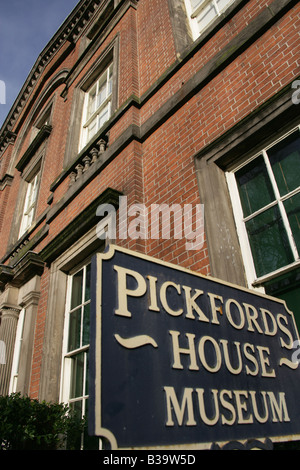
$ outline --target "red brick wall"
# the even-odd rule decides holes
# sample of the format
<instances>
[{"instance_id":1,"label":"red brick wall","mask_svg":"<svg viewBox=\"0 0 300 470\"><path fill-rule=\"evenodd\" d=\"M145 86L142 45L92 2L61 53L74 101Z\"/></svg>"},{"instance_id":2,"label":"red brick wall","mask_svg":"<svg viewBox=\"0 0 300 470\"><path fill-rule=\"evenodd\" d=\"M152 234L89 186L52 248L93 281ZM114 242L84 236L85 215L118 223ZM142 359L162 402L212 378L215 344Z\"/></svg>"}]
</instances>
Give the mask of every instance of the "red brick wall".
<instances>
[{"instance_id":1,"label":"red brick wall","mask_svg":"<svg viewBox=\"0 0 300 470\"><path fill-rule=\"evenodd\" d=\"M40 298L38 308L33 349L32 368L31 372L30 385L30 396L33 398L38 398L39 396L40 373L42 362L43 350L43 346L45 327L47 307L48 296L49 286L49 271L46 267L41 278ZM57 377L58 382L60 377Z\"/></svg>"},{"instance_id":2,"label":"red brick wall","mask_svg":"<svg viewBox=\"0 0 300 470\"><path fill-rule=\"evenodd\" d=\"M99 174L70 203L50 224L48 236L34 249L38 252L109 186L128 196L128 204L144 203L148 209L153 204L200 204L195 171L194 158L195 154L269 99L283 87L299 75L300 27L300 5L298 4L215 78L172 115L142 143L133 141ZM73 91L94 62L118 34L120 41L118 106L123 106L131 96L142 97L177 60L167 0L139 0L137 8L129 9L83 69L69 89L67 99L62 99L63 84L57 89L53 110L53 129L48 141L37 212L38 216L48 207L47 200L50 194L50 186L62 171L71 113ZM199 49L177 71L140 109L129 108L110 131L109 144L114 142L130 124L143 124L217 53L265 8L272 2L251 0L230 21ZM198 251L186 251L185 240L171 240L119 240L119 244L209 275L210 269L206 243ZM42 277L35 338L31 387L31 396L38 396L39 378L49 283L48 267ZM9 230L15 210L21 175L15 170L13 185L1 193L0 224L0 258L5 255L9 241ZM55 189L53 204L59 201L68 190L68 178ZM60 67L72 68L79 55L79 44ZM51 78L48 74L50 66L41 77L40 93ZM19 157L29 145L29 134L24 136ZM24 122L32 106L32 102L27 110L23 110ZM25 127L19 132L21 136Z\"/></svg>"}]
</instances>

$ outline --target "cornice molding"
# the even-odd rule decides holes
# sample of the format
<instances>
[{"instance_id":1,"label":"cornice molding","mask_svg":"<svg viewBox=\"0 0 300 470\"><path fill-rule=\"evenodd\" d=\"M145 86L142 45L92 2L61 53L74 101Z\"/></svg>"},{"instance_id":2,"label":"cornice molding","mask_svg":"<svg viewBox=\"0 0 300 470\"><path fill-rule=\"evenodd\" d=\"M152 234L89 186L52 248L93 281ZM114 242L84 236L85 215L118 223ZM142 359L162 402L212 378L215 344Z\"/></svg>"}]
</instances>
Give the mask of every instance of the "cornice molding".
<instances>
[{"instance_id":1,"label":"cornice molding","mask_svg":"<svg viewBox=\"0 0 300 470\"><path fill-rule=\"evenodd\" d=\"M0 265L0 287L4 287L8 283L15 287L19 287L36 275L40 276L43 272L45 264L39 255L32 251L28 251L26 255L17 262L14 266Z\"/></svg>"},{"instance_id":2,"label":"cornice molding","mask_svg":"<svg viewBox=\"0 0 300 470\"><path fill-rule=\"evenodd\" d=\"M62 47L65 43L74 44L80 35L82 30L104 0L82 0L74 9L43 50L38 57L34 65L12 107L7 117L0 130L0 153L6 148L11 138L13 126L14 126L32 93L39 78L53 57Z\"/></svg>"},{"instance_id":3,"label":"cornice molding","mask_svg":"<svg viewBox=\"0 0 300 470\"><path fill-rule=\"evenodd\" d=\"M159 109L139 127L131 124L118 138L113 144L109 145L105 153L89 171L84 176L85 185L97 174L127 145L133 140L143 142L175 112L185 104L208 83L257 40L269 28L292 7L296 4L298 0L274 0L270 7L266 8L235 37L188 80L182 86L173 96L163 103ZM106 137L111 129L132 106L140 110L144 105L186 62L191 56L201 49L207 38L202 37L186 52L186 56L176 62L168 71L161 80L157 82L140 98L133 95L128 99L104 125L84 149L79 153L77 157L68 168L64 169L51 185L50 191L54 192L61 183L68 177L85 155L89 154L91 150L100 139ZM244 2L240 1L238 7L240 8ZM76 185L84 184L82 180Z\"/></svg>"},{"instance_id":4,"label":"cornice molding","mask_svg":"<svg viewBox=\"0 0 300 470\"><path fill-rule=\"evenodd\" d=\"M65 82L65 88L61 95L64 99L67 96L68 90L80 72L86 65L99 47L99 44L104 42L105 38L110 34L120 19L130 7L136 9L138 4L138 0L121 0L114 8L112 11L107 12L106 10L110 2L108 1L104 9L98 13L99 17L96 19L95 24L90 27L90 31L87 31L87 36L91 35L91 41L87 46L69 72ZM115 36L118 37L119 33Z\"/></svg>"},{"instance_id":5,"label":"cornice molding","mask_svg":"<svg viewBox=\"0 0 300 470\"><path fill-rule=\"evenodd\" d=\"M16 140L17 134L7 129L4 129L2 135L0 133L0 154L7 148L9 144L14 144L15 140Z\"/></svg>"},{"instance_id":6,"label":"cornice molding","mask_svg":"<svg viewBox=\"0 0 300 470\"><path fill-rule=\"evenodd\" d=\"M17 170L21 172L23 171L25 167L28 163L37 150L48 136L50 135L52 129L52 125L44 125L40 130L35 138L22 156L16 166Z\"/></svg>"},{"instance_id":7,"label":"cornice molding","mask_svg":"<svg viewBox=\"0 0 300 470\"><path fill-rule=\"evenodd\" d=\"M76 241L86 233L101 220L97 214L97 207L103 204L114 206L117 211L119 204L119 197L123 194L113 188L108 188L103 192L97 198L76 217L52 240L48 243L44 249L40 252L40 256L43 261L49 265L60 255Z\"/></svg>"},{"instance_id":8,"label":"cornice molding","mask_svg":"<svg viewBox=\"0 0 300 470\"><path fill-rule=\"evenodd\" d=\"M2 179L0 181L0 191L3 191L6 186L11 186L13 180L13 176L10 175L6 173Z\"/></svg>"}]
</instances>

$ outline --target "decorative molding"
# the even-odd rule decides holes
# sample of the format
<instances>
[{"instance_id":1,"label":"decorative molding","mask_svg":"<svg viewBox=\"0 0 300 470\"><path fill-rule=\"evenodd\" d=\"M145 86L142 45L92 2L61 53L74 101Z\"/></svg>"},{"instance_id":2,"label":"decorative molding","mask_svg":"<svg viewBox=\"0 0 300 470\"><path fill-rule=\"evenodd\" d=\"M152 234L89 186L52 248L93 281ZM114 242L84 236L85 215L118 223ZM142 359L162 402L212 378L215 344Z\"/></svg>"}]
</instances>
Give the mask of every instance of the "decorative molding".
<instances>
[{"instance_id":1,"label":"decorative molding","mask_svg":"<svg viewBox=\"0 0 300 470\"><path fill-rule=\"evenodd\" d=\"M10 282L13 278L14 273L13 272L13 268L10 266L4 265L0 265L0 288L3 289L5 285L6 284Z\"/></svg>"},{"instance_id":2,"label":"decorative molding","mask_svg":"<svg viewBox=\"0 0 300 470\"><path fill-rule=\"evenodd\" d=\"M44 263L41 258L38 254L32 251L28 251L25 256L18 261L14 266L0 265L0 286L2 290L7 283L15 287L19 287L32 278L37 275L39 276L43 273L44 267Z\"/></svg>"},{"instance_id":3,"label":"decorative molding","mask_svg":"<svg viewBox=\"0 0 300 470\"><path fill-rule=\"evenodd\" d=\"M118 191L112 188L108 188L93 201L88 207L84 208L80 214L76 217L52 240L48 244L40 253L41 259L48 264L52 262L90 229L98 223L100 219L96 214L98 206L102 204L111 204L117 209L119 205L119 198L122 194Z\"/></svg>"},{"instance_id":4,"label":"decorative molding","mask_svg":"<svg viewBox=\"0 0 300 470\"><path fill-rule=\"evenodd\" d=\"M0 154L4 152L8 146L9 145L14 143L16 139L17 135L17 134L7 129L5 129L2 134L2 136L0 133Z\"/></svg>"},{"instance_id":5,"label":"decorative molding","mask_svg":"<svg viewBox=\"0 0 300 470\"><path fill-rule=\"evenodd\" d=\"M16 169L21 172L22 172L31 159L34 155L35 153L44 141L50 134L52 129L52 125L44 125L40 130L37 135L31 143L16 165Z\"/></svg>"},{"instance_id":6,"label":"decorative molding","mask_svg":"<svg viewBox=\"0 0 300 470\"><path fill-rule=\"evenodd\" d=\"M37 306L39 301L40 295L40 291L30 291L27 295L23 297L22 301L21 306L25 308L28 308L32 306Z\"/></svg>"},{"instance_id":7,"label":"decorative molding","mask_svg":"<svg viewBox=\"0 0 300 470\"><path fill-rule=\"evenodd\" d=\"M13 178L14 177L6 173L0 182L0 191L5 190L3 189L7 186L11 186L12 184Z\"/></svg>"},{"instance_id":8,"label":"decorative molding","mask_svg":"<svg viewBox=\"0 0 300 470\"><path fill-rule=\"evenodd\" d=\"M73 185L85 172L87 172L92 165L97 162L97 161L105 151L107 143L104 139L100 139L95 146L93 146L91 150L83 157L81 163L77 163L75 167L76 171L72 171L69 176L70 180L69 187Z\"/></svg>"},{"instance_id":9,"label":"decorative molding","mask_svg":"<svg viewBox=\"0 0 300 470\"><path fill-rule=\"evenodd\" d=\"M16 306L8 304L4 304L0 307L2 319L6 318L7 319L12 318L10 319L18 320L19 314L21 310L21 307Z\"/></svg>"},{"instance_id":10,"label":"decorative molding","mask_svg":"<svg viewBox=\"0 0 300 470\"><path fill-rule=\"evenodd\" d=\"M12 129L24 108L35 87L36 83L48 64L56 53L68 42L70 46L75 43L80 35L83 29L93 16L103 0L82 0L73 10L62 25L43 50L37 59L29 75L13 105L0 131L0 152L5 149L9 141Z\"/></svg>"},{"instance_id":11,"label":"decorative molding","mask_svg":"<svg viewBox=\"0 0 300 470\"><path fill-rule=\"evenodd\" d=\"M45 48L39 57L12 108L7 118L0 131L0 152L6 147L10 138L11 130L31 93L38 78L53 55L66 41L72 42L76 41L82 30L100 5L102 0L86 0L80 2ZM269 27L277 21L284 13L297 4L297 0L276 0L267 8L263 9L261 13L250 23L244 29L238 36L231 41L229 45L212 59L215 63L217 58L220 62L217 68L223 65L223 67L250 45L261 34ZM159 86L162 86L174 71L175 67L181 67L189 57L202 47L203 41L207 41L212 33L210 30L205 37L201 37L194 44L192 48L188 47L188 51L175 65L164 78L160 81ZM142 101L151 97L157 88L155 85L144 97ZM213 65L210 61L204 69L211 68ZM180 92L183 95L188 92L186 85L184 94L183 88ZM197 75L205 72L199 71ZM226 48L229 52L226 56ZM188 82L192 84L193 79ZM134 4L138 0L134 0Z\"/></svg>"},{"instance_id":12,"label":"decorative molding","mask_svg":"<svg viewBox=\"0 0 300 470\"><path fill-rule=\"evenodd\" d=\"M90 43L88 44L71 69L65 81L65 88L60 95L65 99L71 85L88 63L99 48L99 47L111 33L114 29L116 25L129 8L137 9L138 0L121 0L111 11L109 7L112 1L108 1L103 12L100 11L100 17L94 21L95 23L95 30L92 34L94 28L93 24L86 33L88 38L90 36ZM100 20L102 18L103 22L100 27ZM106 14L106 9L110 12L107 16ZM120 36L118 32L116 36Z\"/></svg>"},{"instance_id":13,"label":"decorative molding","mask_svg":"<svg viewBox=\"0 0 300 470\"><path fill-rule=\"evenodd\" d=\"M212 444L210 450L245 450L247 451L256 449L256 450L260 449L261 450L273 450L273 444L271 440L272 439L267 438L263 441L262 441L258 439L250 439L248 440L244 443L237 441L231 441L223 445L218 445L220 444L214 443Z\"/></svg>"},{"instance_id":14,"label":"decorative molding","mask_svg":"<svg viewBox=\"0 0 300 470\"><path fill-rule=\"evenodd\" d=\"M142 143L173 114L184 105L208 83L249 47L284 14L297 3L297 0L274 0L270 8L266 8L218 53L190 79L182 85L179 91L165 102L161 106L141 127L130 125L117 140L106 150L105 155L102 159L104 165L113 158L112 154L116 155L114 149L118 149L119 153L124 146L124 141L130 142L134 139ZM106 138L110 130L132 106L140 110L144 105L194 54L199 51L208 38L202 36L187 51L184 57L177 61L159 81L149 88L141 98L132 95L114 114L90 143L88 148L84 148L73 163L67 169L63 170L56 180L51 184L50 191L54 192L59 185L70 175L72 185L76 179L75 168L86 154L91 151L96 142L101 138ZM92 171L99 172L99 163ZM242 1L234 7L241 7Z\"/></svg>"},{"instance_id":15,"label":"decorative molding","mask_svg":"<svg viewBox=\"0 0 300 470\"><path fill-rule=\"evenodd\" d=\"M36 223L32 226L30 230L26 232L14 245L9 246L8 250L4 256L0 261L0 263L4 263L9 260L9 266L16 264L28 251L32 251L46 236L49 230L49 225L44 225L30 240L30 236L37 228L46 218L47 213L49 209L46 209L36 221Z\"/></svg>"}]
</instances>

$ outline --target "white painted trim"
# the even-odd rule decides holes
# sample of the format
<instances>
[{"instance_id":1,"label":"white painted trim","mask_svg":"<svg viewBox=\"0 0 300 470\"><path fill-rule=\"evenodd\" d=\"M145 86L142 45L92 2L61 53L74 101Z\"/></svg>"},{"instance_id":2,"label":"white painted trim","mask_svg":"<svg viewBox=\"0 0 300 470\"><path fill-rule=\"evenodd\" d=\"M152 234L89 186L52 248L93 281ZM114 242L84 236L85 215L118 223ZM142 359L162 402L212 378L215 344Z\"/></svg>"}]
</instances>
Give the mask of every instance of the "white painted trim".
<instances>
[{"instance_id":1,"label":"white painted trim","mask_svg":"<svg viewBox=\"0 0 300 470\"><path fill-rule=\"evenodd\" d=\"M214 20L220 16L235 0L228 0L228 3L220 10L216 0L203 0L194 11L192 7L191 0L184 0L186 9L190 24L192 32L193 38L195 40L212 24ZM214 16L204 27L199 30L198 22L198 18L202 11L210 4L214 7L217 13Z\"/></svg>"},{"instance_id":2,"label":"white painted trim","mask_svg":"<svg viewBox=\"0 0 300 470\"><path fill-rule=\"evenodd\" d=\"M243 214L238 190L236 182L234 172L226 172L226 177L234 215L238 237L241 248L248 287L253 290L253 283L257 277L252 255L251 249L245 225L243 221ZM262 293L265 290L261 288L259 289Z\"/></svg>"},{"instance_id":3,"label":"white painted trim","mask_svg":"<svg viewBox=\"0 0 300 470\"><path fill-rule=\"evenodd\" d=\"M253 156L239 165L233 170L225 173L228 186L229 193L232 203L233 212L242 253L248 286L253 289L259 289L262 293L265 290L259 285L272 279L279 275L289 271L300 264L298 251L291 230L287 215L283 207L283 202L300 192L300 187L297 188L283 196L280 195L267 153L268 150L293 133L298 129L300 132L300 126L296 126L291 130L278 138L278 139L262 149ZM281 215L293 254L294 258L294 262L290 264L258 278L257 277L247 232L245 222L269 208L276 206L279 208ZM238 189L236 181L235 174L241 168L261 155L263 156L268 173L275 195L275 200L249 216L244 218Z\"/></svg>"},{"instance_id":4,"label":"white painted trim","mask_svg":"<svg viewBox=\"0 0 300 470\"><path fill-rule=\"evenodd\" d=\"M9 390L9 394L17 392L17 383L19 367L20 356L23 337L23 333L25 317L25 309L23 308L20 312L18 320L17 328L16 333L14 350L12 366L11 372L11 376Z\"/></svg>"}]
</instances>

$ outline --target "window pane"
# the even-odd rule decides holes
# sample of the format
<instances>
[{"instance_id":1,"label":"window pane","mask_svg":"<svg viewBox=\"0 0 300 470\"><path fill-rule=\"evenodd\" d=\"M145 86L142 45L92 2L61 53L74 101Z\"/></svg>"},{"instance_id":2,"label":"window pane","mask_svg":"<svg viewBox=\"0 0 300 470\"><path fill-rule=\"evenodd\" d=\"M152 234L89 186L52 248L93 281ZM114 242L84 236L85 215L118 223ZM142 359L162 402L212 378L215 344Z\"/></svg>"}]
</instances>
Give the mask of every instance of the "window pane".
<instances>
[{"instance_id":1,"label":"window pane","mask_svg":"<svg viewBox=\"0 0 300 470\"><path fill-rule=\"evenodd\" d=\"M275 199L274 194L264 161L263 157L260 156L239 170L236 174L236 178L240 195L244 216L244 218L248 216L272 202Z\"/></svg>"},{"instance_id":2,"label":"window pane","mask_svg":"<svg viewBox=\"0 0 300 470\"><path fill-rule=\"evenodd\" d=\"M83 391L84 369L84 354L83 352L81 353L76 355L72 357L72 370L71 381L70 394L70 398L74 398L83 396Z\"/></svg>"},{"instance_id":3,"label":"window pane","mask_svg":"<svg viewBox=\"0 0 300 470\"><path fill-rule=\"evenodd\" d=\"M290 198L284 202L284 206L286 210L293 236L298 251L298 255L300 252L300 193Z\"/></svg>"},{"instance_id":4,"label":"window pane","mask_svg":"<svg viewBox=\"0 0 300 470\"><path fill-rule=\"evenodd\" d=\"M259 277L265 274L276 270L292 262L293 262L293 256L278 208L279 207L274 207L255 217L246 223L246 225L257 275Z\"/></svg>"},{"instance_id":5,"label":"window pane","mask_svg":"<svg viewBox=\"0 0 300 470\"><path fill-rule=\"evenodd\" d=\"M76 417L78 417L79 421L82 417L82 400L78 400L71 403L70 404L71 409L74 411Z\"/></svg>"},{"instance_id":6,"label":"window pane","mask_svg":"<svg viewBox=\"0 0 300 470\"><path fill-rule=\"evenodd\" d=\"M88 383L89 377L89 372L88 374L89 368L89 350L86 354L86 368L87 370L85 382L85 395L88 395L89 391L89 381ZM87 405L88 401L88 399L86 402Z\"/></svg>"},{"instance_id":7,"label":"window pane","mask_svg":"<svg viewBox=\"0 0 300 470\"><path fill-rule=\"evenodd\" d=\"M89 96L89 101L88 105L87 118L88 118L95 112L96 108L96 87L95 87L90 91Z\"/></svg>"},{"instance_id":8,"label":"window pane","mask_svg":"<svg viewBox=\"0 0 300 470\"><path fill-rule=\"evenodd\" d=\"M83 327L82 342L82 346L88 345L90 342L89 335L90 315L90 304L86 304L84 308L83 319Z\"/></svg>"},{"instance_id":9,"label":"window pane","mask_svg":"<svg viewBox=\"0 0 300 470\"><path fill-rule=\"evenodd\" d=\"M291 191L300 186L300 136L298 131L297 131L267 151L269 157L278 187L280 194L283 195L287 194Z\"/></svg>"},{"instance_id":10,"label":"window pane","mask_svg":"<svg viewBox=\"0 0 300 470\"><path fill-rule=\"evenodd\" d=\"M70 315L69 326L69 336L68 347L68 351L72 351L79 348L80 346L80 342L81 320L81 308L79 308L71 313Z\"/></svg>"},{"instance_id":11,"label":"window pane","mask_svg":"<svg viewBox=\"0 0 300 470\"><path fill-rule=\"evenodd\" d=\"M83 274L83 270L81 270L73 276L72 283L71 307L71 310L82 303L82 292Z\"/></svg>"},{"instance_id":12,"label":"window pane","mask_svg":"<svg viewBox=\"0 0 300 470\"><path fill-rule=\"evenodd\" d=\"M34 216L37 197L38 184L40 175L39 171L31 181L27 183L25 202L24 204L22 220L21 222L19 236L23 235L24 232L31 226Z\"/></svg>"},{"instance_id":13,"label":"window pane","mask_svg":"<svg viewBox=\"0 0 300 470\"><path fill-rule=\"evenodd\" d=\"M90 292L91 274L91 266L89 263L86 268L86 273L85 290L85 301L91 300L90 299Z\"/></svg>"},{"instance_id":14,"label":"window pane","mask_svg":"<svg viewBox=\"0 0 300 470\"><path fill-rule=\"evenodd\" d=\"M39 175L38 173L30 183L30 190L28 201L28 207L31 207L35 204L37 196L38 181Z\"/></svg>"},{"instance_id":15,"label":"window pane","mask_svg":"<svg viewBox=\"0 0 300 470\"><path fill-rule=\"evenodd\" d=\"M202 3L203 3L204 0L191 0L191 3L193 11Z\"/></svg>"},{"instance_id":16,"label":"window pane","mask_svg":"<svg viewBox=\"0 0 300 470\"><path fill-rule=\"evenodd\" d=\"M109 118L109 104L107 104L103 109L99 115L98 125L98 129L100 129Z\"/></svg>"},{"instance_id":17,"label":"window pane","mask_svg":"<svg viewBox=\"0 0 300 470\"><path fill-rule=\"evenodd\" d=\"M111 113L110 108L106 107L106 104L110 102L112 98L113 76L113 64L111 63L95 81L94 83L86 94L84 113L84 117L82 137L80 143L80 150L92 139L103 125L110 117ZM103 115L103 106L105 106L105 110ZM99 119L100 112L101 114Z\"/></svg>"},{"instance_id":18,"label":"window pane","mask_svg":"<svg viewBox=\"0 0 300 470\"><path fill-rule=\"evenodd\" d=\"M112 65L110 65L109 69L108 88L108 97L112 92L113 76L113 69Z\"/></svg>"},{"instance_id":19,"label":"window pane","mask_svg":"<svg viewBox=\"0 0 300 470\"><path fill-rule=\"evenodd\" d=\"M97 102L97 108L99 108L105 100L107 96L107 86L106 82L103 84L102 84L99 90Z\"/></svg>"},{"instance_id":20,"label":"window pane","mask_svg":"<svg viewBox=\"0 0 300 470\"><path fill-rule=\"evenodd\" d=\"M217 15L216 7L212 4L208 4L201 12L197 17L198 26L200 31L206 27Z\"/></svg>"},{"instance_id":21,"label":"window pane","mask_svg":"<svg viewBox=\"0 0 300 470\"><path fill-rule=\"evenodd\" d=\"M32 207L31 208L26 215L27 219L26 220L26 227L29 228L33 220L34 210L35 209L34 206Z\"/></svg>"},{"instance_id":22,"label":"window pane","mask_svg":"<svg viewBox=\"0 0 300 470\"><path fill-rule=\"evenodd\" d=\"M80 450L82 446L82 433L77 430L72 430L71 434L68 438L67 443L67 449L74 450ZM82 400L78 400L80 401L70 402L70 407L79 422L82 418Z\"/></svg>"},{"instance_id":23,"label":"window pane","mask_svg":"<svg viewBox=\"0 0 300 470\"><path fill-rule=\"evenodd\" d=\"M231 1L232 0L217 0L217 5L219 9L220 13Z\"/></svg>"},{"instance_id":24,"label":"window pane","mask_svg":"<svg viewBox=\"0 0 300 470\"><path fill-rule=\"evenodd\" d=\"M92 138L93 137L97 130L97 117L95 117L88 127L88 140Z\"/></svg>"},{"instance_id":25,"label":"window pane","mask_svg":"<svg viewBox=\"0 0 300 470\"><path fill-rule=\"evenodd\" d=\"M288 309L294 313L295 318L298 329L300 332L300 291L299 287L300 281L300 267L299 269L294 270L274 279L273 279L266 283L265 287L266 293L275 297L285 300L287 305Z\"/></svg>"}]
</instances>

